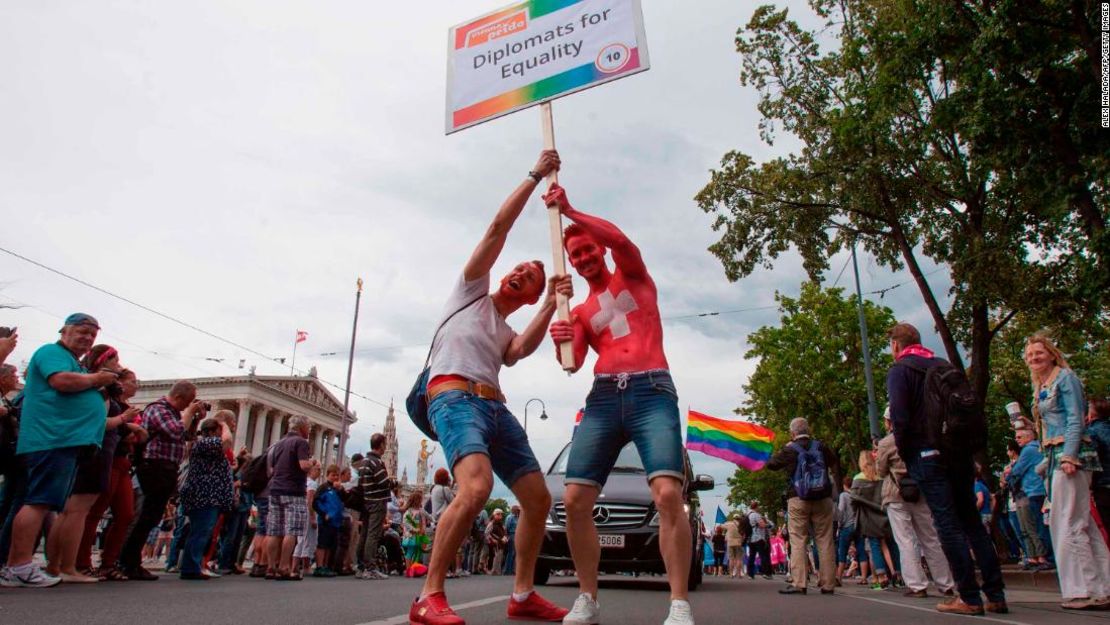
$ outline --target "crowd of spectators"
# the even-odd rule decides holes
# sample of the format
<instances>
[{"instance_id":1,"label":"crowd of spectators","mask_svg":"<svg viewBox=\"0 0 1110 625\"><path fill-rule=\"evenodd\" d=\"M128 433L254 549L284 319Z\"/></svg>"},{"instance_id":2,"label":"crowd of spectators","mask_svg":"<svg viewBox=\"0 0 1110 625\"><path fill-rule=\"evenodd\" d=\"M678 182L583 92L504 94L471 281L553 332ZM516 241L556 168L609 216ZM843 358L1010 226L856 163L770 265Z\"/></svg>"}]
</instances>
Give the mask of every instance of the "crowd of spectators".
<instances>
[{"instance_id":1,"label":"crowd of spectators","mask_svg":"<svg viewBox=\"0 0 1110 625\"><path fill-rule=\"evenodd\" d=\"M238 574L281 581L350 575L371 581L423 572L438 518L455 497L449 473L439 468L427 503L418 489L405 501L382 461L386 437L374 433L367 455L354 454L350 467L321 466L308 447L309 422L303 415L290 417L287 434L254 459L246 449L232 450L237 417L230 410L212 410L189 381L177 381L165 396L141 407L130 404L140 385L136 373L122 366L117 349L95 341L101 327L94 317L79 312L66 318L58 341L38 348L27 365L21 390L17 368L2 362L16 347L19 335L10 330L0 340L0 586L47 587L59 584L158 580L156 563L185 580L202 581ZM451 575L513 573L512 543L520 508L514 505L511 516L499 509L478 515ZM40 548L45 559L35 561Z\"/></svg>"}]
</instances>

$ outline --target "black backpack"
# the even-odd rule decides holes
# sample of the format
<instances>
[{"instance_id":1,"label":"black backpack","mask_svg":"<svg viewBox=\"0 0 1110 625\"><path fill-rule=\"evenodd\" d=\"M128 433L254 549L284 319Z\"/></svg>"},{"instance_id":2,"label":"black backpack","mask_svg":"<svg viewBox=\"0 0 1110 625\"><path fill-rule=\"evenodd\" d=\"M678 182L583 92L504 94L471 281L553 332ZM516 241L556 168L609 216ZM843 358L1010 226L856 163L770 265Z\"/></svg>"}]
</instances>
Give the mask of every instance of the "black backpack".
<instances>
[{"instance_id":1,"label":"black backpack","mask_svg":"<svg viewBox=\"0 0 1110 625\"><path fill-rule=\"evenodd\" d=\"M268 459L273 446L265 452L256 457L252 458L240 472L240 491L256 495L264 490L270 481L269 464Z\"/></svg>"},{"instance_id":2,"label":"black backpack","mask_svg":"<svg viewBox=\"0 0 1110 625\"><path fill-rule=\"evenodd\" d=\"M952 454L972 454L985 450L987 443L987 428L985 415L965 373L961 369L942 359L935 358L931 366L924 367L904 360L900 363L924 375L922 411L930 444L940 451Z\"/></svg>"}]
</instances>

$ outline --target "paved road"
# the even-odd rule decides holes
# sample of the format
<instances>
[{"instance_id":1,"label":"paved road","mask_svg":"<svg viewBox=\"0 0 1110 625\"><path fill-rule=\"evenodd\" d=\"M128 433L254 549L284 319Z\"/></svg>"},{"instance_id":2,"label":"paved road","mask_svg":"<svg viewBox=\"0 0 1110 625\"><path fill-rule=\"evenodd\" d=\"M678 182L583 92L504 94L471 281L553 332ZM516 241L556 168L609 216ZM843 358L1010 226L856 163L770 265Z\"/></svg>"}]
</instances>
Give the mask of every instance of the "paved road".
<instances>
[{"instance_id":1,"label":"paved road","mask_svg":"<svg viewBox=\"0 0 1110 625\"><path fill-rule=\"evenodd\" d=\"M0 589L0 623L59 625L235 624L298 625L398 625L406 623L408 605L419 588L419 581L400 578L375 583L346 578L293 582L276 582L237 577L201 582L184 582L172 577L155 582L105 583L93 585L66 585L44 590ZM836 595L779 596L780 582L710 578L692 598L696 620L701 625L748 623L767 625L808 622L822 625L911 622L915 625L950 625L963 617L940 615L932 610L933 600L906 600L900 593L873 591L857 587L839 589ZM660 578L615 577L603 578L601 600L605 625L638 625L662 622L667 606L667 591ZM1011 591L1011 615L983 618L974 622L1016 625L1110 625L1110 613L1065 613L1056 606L1057 596L1045 592ZM503 616L511 579L503 577L474 577L449 581L449 598L471 625L509 622ZM542 592L552 600L568 606L577 594L573 578L554 578Z\"/></svg>"}]
</instances>

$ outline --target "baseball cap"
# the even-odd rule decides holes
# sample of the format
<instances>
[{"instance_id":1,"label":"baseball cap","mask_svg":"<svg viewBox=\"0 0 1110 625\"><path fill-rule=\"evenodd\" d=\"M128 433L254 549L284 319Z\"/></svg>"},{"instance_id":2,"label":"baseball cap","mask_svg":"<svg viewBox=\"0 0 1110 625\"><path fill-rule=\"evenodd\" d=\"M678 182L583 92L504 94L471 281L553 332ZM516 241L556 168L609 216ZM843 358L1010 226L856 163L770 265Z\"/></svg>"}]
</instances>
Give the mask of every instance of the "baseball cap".
<instances>
[{"instance_id":1,"label":"baseball cap","mask_svg":"<svg viewBox=\"0 0 1110 625\"><path fill-rule=\"evenodd\" d=\"M66 318L64 322L64 326L79 325L90 325L98 329L101 329L96 319L90 315L85 313L73 313Z\"/></svg>"}]
</instances>

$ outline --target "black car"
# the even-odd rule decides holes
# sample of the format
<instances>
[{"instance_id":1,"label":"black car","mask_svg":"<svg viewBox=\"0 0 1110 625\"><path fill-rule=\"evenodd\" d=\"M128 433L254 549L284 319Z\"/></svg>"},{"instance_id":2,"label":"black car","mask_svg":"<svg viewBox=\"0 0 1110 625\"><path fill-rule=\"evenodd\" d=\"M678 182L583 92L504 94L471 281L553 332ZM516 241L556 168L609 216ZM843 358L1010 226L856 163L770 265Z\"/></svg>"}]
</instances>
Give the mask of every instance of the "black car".
<instances>
[{"instance_id":1,"label":"black car","mask_svg":"<svg viewBox=\"0 0 1110 625\"><path fill-rule=\"evenodd\" d=\"M621 450L611 474L595 505L593 515L601 544L600 573L646 572L663 574L666 570L659 549L659 519L640 457L634 445L630 442ZM574 569L567 539L565 506L562 499L566 466L570 449L569 443L557 457L545 477L553 502L535 572L535 584L546 584L552 570ZM689 459L684 452L687 480L683 496L691 531L692 546L688 590L695 590L702 580L701 552L698 548L699 530L699 500L696 491L711 490L714 486L713 477L706 475L693 476Z\"/></svg>"}]
</instances>

